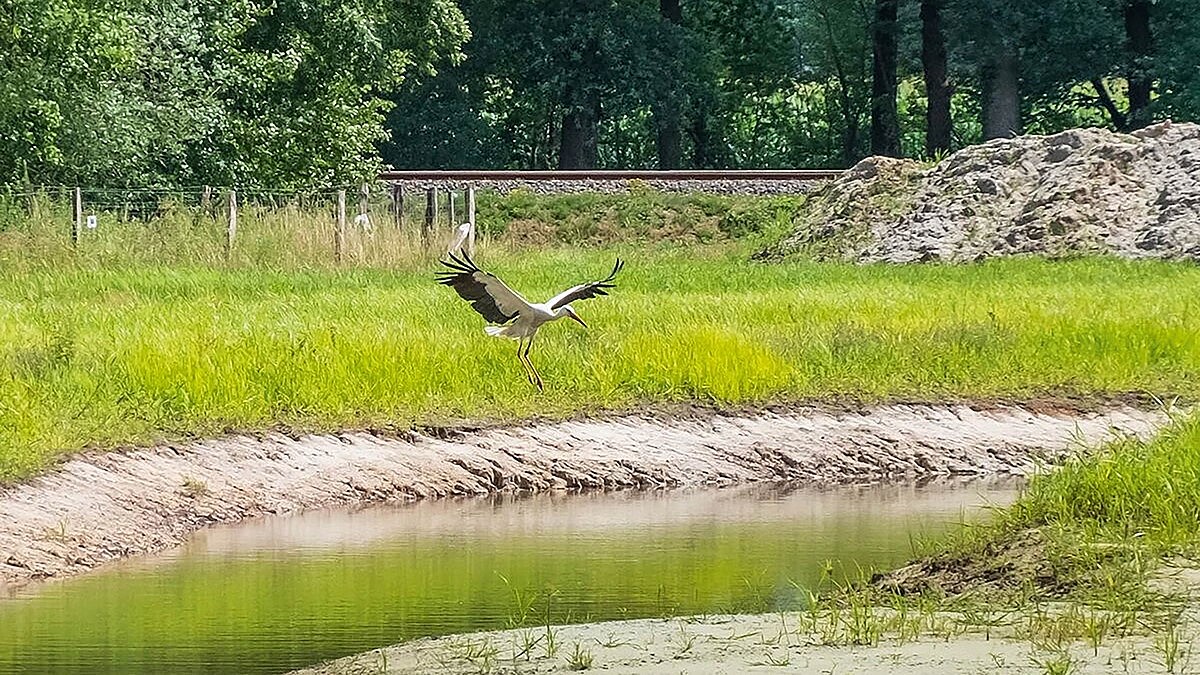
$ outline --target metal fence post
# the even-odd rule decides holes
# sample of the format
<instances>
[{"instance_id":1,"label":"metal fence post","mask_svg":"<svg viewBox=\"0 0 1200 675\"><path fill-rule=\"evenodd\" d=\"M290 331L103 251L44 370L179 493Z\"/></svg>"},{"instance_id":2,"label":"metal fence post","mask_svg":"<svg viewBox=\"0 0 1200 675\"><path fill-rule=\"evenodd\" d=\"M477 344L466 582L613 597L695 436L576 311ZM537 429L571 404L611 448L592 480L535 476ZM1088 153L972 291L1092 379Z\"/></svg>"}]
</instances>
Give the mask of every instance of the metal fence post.
<instances>
[{"instance_id":1,"label":"metal fence post","mask_svg":"<svg viewBox=\"0 0 1200 675\"><path fill-rule=\"evenodd\" d=\"M362 183L360 190L358 209L358 213L356 219L356 223L360 228L370 230L371 226L369 218L369 207L370 185L367 183Z\"/></svg>"}]
</instances>

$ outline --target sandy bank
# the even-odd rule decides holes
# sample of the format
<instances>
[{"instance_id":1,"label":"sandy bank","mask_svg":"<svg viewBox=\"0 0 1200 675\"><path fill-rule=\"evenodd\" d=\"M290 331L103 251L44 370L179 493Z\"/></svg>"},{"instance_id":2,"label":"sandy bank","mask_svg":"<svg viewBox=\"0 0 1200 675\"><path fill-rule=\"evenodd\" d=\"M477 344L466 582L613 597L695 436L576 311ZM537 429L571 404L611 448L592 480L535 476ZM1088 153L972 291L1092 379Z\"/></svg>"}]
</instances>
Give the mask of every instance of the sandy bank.
<instances>
[{"instance_id":1,"label":"sandy bank","mask_svg":"<svg viewBox=\"0 0 1200 675\"><path fill-rule=\"evenodd\" d=\"M1108 639L1094 647L1081 640L1066 640L1062 645L1037 645L1014 635L1015 626L967 630L956 624L954 615L934 615L912 620L914 634L902 639L893 634L862 645L847 643L842 632L834 644L827 644L829 616L820 617L814 629L804 613L769 614L624 621L551 627L551 649L547 650L547 629L542 627L418 640L329 662L292 675L414 675L491 673L502 674L566 672L591 664L585 671L615 672L631 675L707 675L751 673L802 673L944 675L948 673L1164 673L1164 655L1150 636L1137 635ZM1184 650L1192 650L1194 632L1182 637Z\"/></svg>"},{"instance_id":2,"label":"sandy bank","mask_svg":"<svg viewBox=\"0 0 1200 675\"><path fill-rule=\"evenodd\" d=\"M1116 432L1150 436L1166 417L1123 406L1092 412L996 407L978 410L962 405L890 405L851 411L804 407L741 415L699 411L670 415L652 414L478 430L384 436L362 432L294 437L278 434L229 437L191 444L82 455L68 461L57 471L0 491L0 588L43 578L80 573L125 556L160 550L177 544L204 525L336 504L518 491L594 488L656 488L789 479L818 484L926 476L1031 472L1039 462L1057 460L1072 444L1101 442Z\"/></svg>"}]
</instances>

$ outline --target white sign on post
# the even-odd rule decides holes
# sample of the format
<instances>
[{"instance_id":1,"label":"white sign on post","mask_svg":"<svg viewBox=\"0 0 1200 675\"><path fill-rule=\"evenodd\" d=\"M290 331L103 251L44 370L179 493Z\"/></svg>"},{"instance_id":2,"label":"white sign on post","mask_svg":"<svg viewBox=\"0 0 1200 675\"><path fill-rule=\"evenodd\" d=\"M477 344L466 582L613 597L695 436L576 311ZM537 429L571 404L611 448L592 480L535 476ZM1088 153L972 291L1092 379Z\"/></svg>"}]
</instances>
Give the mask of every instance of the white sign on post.
<instances>
[{"instance_id":1,"label":"white sign on post","mask_svg":"<svg viewBox=\"0 0 1200 675\"><path fill-rule=\"evenodd\" d=\"M87 216L86 221L86 227L89 229L96 229L97 225L97 216L93 214Z\"/></svg>"}]
</instances>

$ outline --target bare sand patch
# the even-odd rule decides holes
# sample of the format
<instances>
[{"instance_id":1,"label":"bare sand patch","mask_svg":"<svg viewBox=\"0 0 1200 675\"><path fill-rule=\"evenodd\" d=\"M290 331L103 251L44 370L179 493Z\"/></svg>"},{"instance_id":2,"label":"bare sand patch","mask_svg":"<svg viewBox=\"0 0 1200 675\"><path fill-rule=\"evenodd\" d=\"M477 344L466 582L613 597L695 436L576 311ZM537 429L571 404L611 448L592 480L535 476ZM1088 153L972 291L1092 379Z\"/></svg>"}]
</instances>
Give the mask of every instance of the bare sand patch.
<instances>
[{"instance_id":1,"label":"bare sand patch","mask_svg":"<svg viewBox=\"0 0 1200 675\"><path fill-rule=\"evenodd\" d=\"M1167 655L1147 635L1110 639L1095 647L1081 640L1049 648L1015 636L1013 629L963 632L950 615L925 617L929 622L924 633L905 639L889 636L870 644L825 644L821 631L826 619L820 619L816 631L809 630L803 613L768 614L625 621L522 629L418 640L333 661L298 672L294 675L440 674L492 673L496 674L561 672L583 669L636 675L709 675L747 673L908 674L921 675L1013 673L1164 673ZM1192 645L1184 644L1177 656L1186 658Z\"/></svg>"}]
</instances>

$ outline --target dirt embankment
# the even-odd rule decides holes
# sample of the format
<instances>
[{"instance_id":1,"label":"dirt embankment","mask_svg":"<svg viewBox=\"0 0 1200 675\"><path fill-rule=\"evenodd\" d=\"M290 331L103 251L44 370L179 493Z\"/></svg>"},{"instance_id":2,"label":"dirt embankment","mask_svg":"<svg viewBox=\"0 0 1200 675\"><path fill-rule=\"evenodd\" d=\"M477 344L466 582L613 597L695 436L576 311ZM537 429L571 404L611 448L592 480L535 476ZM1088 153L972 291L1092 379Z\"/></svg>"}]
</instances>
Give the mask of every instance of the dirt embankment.
<instances>
[{"instance_id":1,"label":"dirt embankment","mask_svg":"<svg viewBox=\"0 0 1200 675\"><path fill-rule=\"evenodd\" d=\"M279 434L232 437L191 444L78 456L54 472L0 492L0 586L83 572L120 557L159 550L181 543L190 533L206 525L327 505L520 491L584 488L651 488L792 479L817 484L901 477L1030 472L1039 462L1059 458L1075 443L1099 443L1117 432L1147 436L1164 423L1165 416L1121 406L1098 412L1037 412L1016 406L978 410L963 406L892 405L853 411L804 408L736 415L697 411L682 415L648 415L458 432L380 436L362 432L294 438Z\"/></svg>"},{"instance_id":2,"label":"dirt embankment","mask_svg":"<svg viewBox=\"0 0 1200 675\"><path fill-rule=\"evenodd\" d=\"M760 255L767 258L797 253L863 262L973 261L996 256L1034 254L1055 257L1102 253L1131 258L1200 260L1200 125L1164 122L1126 135L1099 129L1076 129L1049 136L1024 136L967 147L928 169L913 161L876 157L865 159L821 192L810 211L798 216L794 233Z\"/></svg>"}]
</instances>

